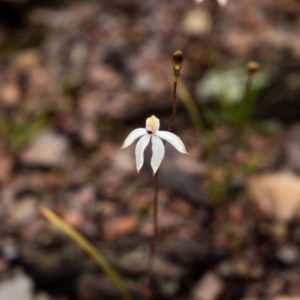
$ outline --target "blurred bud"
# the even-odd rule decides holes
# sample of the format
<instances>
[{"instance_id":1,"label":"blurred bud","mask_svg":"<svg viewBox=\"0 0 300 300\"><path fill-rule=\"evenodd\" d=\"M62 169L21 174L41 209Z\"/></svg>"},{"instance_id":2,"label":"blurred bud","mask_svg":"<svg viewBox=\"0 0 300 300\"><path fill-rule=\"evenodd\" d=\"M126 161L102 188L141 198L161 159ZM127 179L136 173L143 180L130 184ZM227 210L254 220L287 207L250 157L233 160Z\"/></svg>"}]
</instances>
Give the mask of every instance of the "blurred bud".
<instances>
[{"instance_id":1,"label":"blurred bud","mask_svg":"<svg viewBox=\"0 0 300 300\"><path fill-rule=\"evenodd\" d=\"M260 68L260 66L258 62L251 60L253 61L249 61L247 64L247 70L249 75L252 75L256 73Z\"/></svg>"},{"instance_id":2,"label":"blurred bud","mask_svg":"<svg viewBox=\"0 0 300 300\"><path fill-rule=\"evenodd\" d=\"M180 71L182 67L183 55L182 51L178 50L176 50L173 55L172 65L173 67L173 81L176 83L180 75Z\"/></svg>"}]
</instances>

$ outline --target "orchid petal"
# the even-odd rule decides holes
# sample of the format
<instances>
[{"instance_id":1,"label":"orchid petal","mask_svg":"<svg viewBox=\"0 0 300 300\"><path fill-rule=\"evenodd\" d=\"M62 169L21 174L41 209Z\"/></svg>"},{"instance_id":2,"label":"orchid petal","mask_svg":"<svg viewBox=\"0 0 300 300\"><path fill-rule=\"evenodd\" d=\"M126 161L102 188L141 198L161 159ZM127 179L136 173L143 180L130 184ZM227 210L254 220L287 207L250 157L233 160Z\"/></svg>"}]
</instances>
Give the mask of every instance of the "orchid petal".
<instances>
[{"instance_id":1,"label":"orchid petal","mask_svg":"<svg viewBox=\"0 0 300 300\"><path fill-rule=\"evenodd\" d=\"M153 170L153 174L155 174L157 171L164 157L165 152L165 148L163 143L161 139L157 136L156 135L152 135L152 151L151 166Z\"/></svg>"},{"instance_id":2,"label":"orchid petal","mask_svg":"<svg viewBox=\"0 0 300 300\"><path fill-rule=\"evenodd\" d=\"M137 128L139 129L135 129L129 133L129 134L126 138L121 148L121 149L125 148L129 146L133 143L139 138L146 133L145 129L143 128Z\"/></svg>"},{"instance_id":3,"label":"orchid petal","mask_svg":"<svg viewBox=\"0 0 300 300\"><path fill-rule=\"evenodd\" d=\"M149 143L152 135L146 134L140 138L136 145L135 152L136 164L137 172L139 172L143 165L144 161L144 153L145 149Z\"/></svg>"},{"instance_id":4,"label":"orchid petal","mask_svg":"<svg viewBox=\"0 0 300 300\"><path fill-rule=\"evenodd\" d=\"M182 153L187 154L186 148L185 147L181 139L176 135L170 132L166 131L157 131L155 134L159 137L163 139L169 143L178 151Z\"/></svg>"}]
</instances>

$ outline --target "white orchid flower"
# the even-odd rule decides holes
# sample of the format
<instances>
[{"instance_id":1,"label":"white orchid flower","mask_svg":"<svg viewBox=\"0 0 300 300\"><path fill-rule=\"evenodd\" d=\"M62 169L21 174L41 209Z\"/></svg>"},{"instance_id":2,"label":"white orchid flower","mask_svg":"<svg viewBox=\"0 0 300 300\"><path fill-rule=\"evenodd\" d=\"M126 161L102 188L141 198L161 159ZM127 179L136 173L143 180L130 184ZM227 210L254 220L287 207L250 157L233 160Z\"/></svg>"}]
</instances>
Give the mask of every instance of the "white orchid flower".
<instances>
[{"instance_id":1,"label":"white orchid flower","mask_svg":"<svg viewBox=\"0 0 300 300\"><path fill-rule=\"evenodd\" d=\"M165 148L163 140L169 143L178 151L184 154L188 154L187 153L186 149L181 139L176 135L170 132L166 131L159 131L160 124L160 120L156 116L152 115L152 116L146 119L146 124L145 128L138 128L133 130L126 138L122 146L122 149L127 147L134 143L138 139L135 149L136 166L138 173L142 167L144 163L144 152L146 148L150 141L152 145L152 156L150 164L153 170L153 174L156 173L164 157L165 153Z\"/></svg>"},{"instance_id":2,"label":"white orchid flower","mask_svg":"<svg viewBox=\"0 0 300 300\"><path fill-rule=\"evenodd\" d=\"M227 4L227 0L217 0L217 1L220 5L225 6ZM203 2L203 0L195 0L195 2L199 3Z\"/></svg>"}]
</instances>

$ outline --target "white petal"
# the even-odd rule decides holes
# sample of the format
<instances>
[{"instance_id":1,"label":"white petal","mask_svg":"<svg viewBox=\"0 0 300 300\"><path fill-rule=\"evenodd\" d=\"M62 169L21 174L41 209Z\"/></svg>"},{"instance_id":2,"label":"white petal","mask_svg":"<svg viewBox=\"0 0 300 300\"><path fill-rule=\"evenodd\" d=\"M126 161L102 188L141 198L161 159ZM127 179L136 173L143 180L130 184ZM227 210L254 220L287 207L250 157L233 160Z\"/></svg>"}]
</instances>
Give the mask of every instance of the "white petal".
<instances>
[{"instance_id":1,"label":"white petal","mask_svg":"<svg viewBox=\"0 0 300 300\"><path fill-rule=\"evenodd\" d=\"M133 142L146 133L145 129L143 128L137 128L139 129L135 129L129 133L129 134L126 138L122 145L121 149L130 146Z\"/></svg>"},{"instance_id":2,"label":"white petal","mask_svg":"<svg viewBox=\"0 0 300 300\"><path fill-rule=\"evenodd\" d=\"M176 150L182 153L187 154L186 148L185 147L181 139L176 135L170 132L166 131L157 131L155 134L169 143L174 147L176 148Z\"/></svg>"},{"instance_id":3,"label":"white petal","mask_svg":"<svg viewBox=\"0 0 300 300\"><path fill-rule=\"evenodd\" d=\"M136 164L137 172L139 172L143 165L144 161L144 154L145 148L146 148L150 141L151 135L147 134L146 134L140 138L136 145L135 152Z\"/></svg>"},{"instance_id":4,"label":"white petal","mask_svg":"<svg viewBox=\"0 0 300 300\"><path fill-rule=\"evenodd\" d=\"M218 3L221 5L225 6L227 4L227 0L218 0Z\"/></svg>"},{"instance_id":5,"label":"white petal","mask_svg":"<svg viewBox=\"0 0 300 300\"><path fill-rule=\"evenodd\" d=\"M161 139L157 136L156 135L152 135L152 151L151 166L153 170L153 174L155 174L157 171L164 157L165 152L165 148L163 143Z\"/></svg>"}]
</instances>

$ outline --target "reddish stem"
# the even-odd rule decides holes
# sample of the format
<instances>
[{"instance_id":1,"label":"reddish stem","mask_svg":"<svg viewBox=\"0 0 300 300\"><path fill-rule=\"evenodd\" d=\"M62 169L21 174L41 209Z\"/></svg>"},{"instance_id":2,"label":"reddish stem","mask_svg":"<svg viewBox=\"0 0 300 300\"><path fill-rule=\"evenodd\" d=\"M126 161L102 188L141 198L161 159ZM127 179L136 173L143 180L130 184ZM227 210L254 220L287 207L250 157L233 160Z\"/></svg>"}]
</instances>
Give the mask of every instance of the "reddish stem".
<instances>
[{"instance_id":1,"label":"reddish stem","mask_svg":"<svg viewBox=\"0 0 300 300\"><path fill-rule=\"evenodd\" d=\"M154 176L154 183L155 189L154 193L153 206L153 235L150 246L150 250L148 264L148 282L149 292L146 299L151 300L153 297L153 279L154 259L156 251L156 250L158 235L158 204L159 178L159 172L158 170Z\"/></svg>"}]
</instances>

